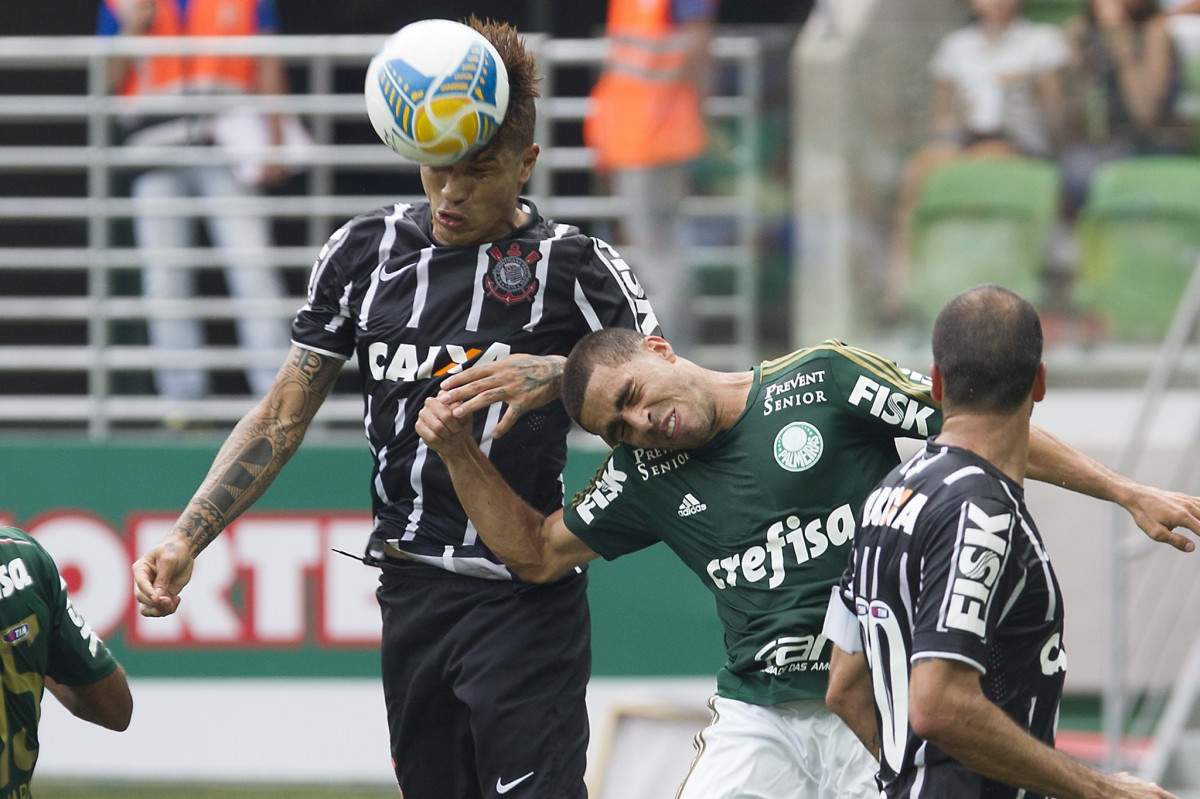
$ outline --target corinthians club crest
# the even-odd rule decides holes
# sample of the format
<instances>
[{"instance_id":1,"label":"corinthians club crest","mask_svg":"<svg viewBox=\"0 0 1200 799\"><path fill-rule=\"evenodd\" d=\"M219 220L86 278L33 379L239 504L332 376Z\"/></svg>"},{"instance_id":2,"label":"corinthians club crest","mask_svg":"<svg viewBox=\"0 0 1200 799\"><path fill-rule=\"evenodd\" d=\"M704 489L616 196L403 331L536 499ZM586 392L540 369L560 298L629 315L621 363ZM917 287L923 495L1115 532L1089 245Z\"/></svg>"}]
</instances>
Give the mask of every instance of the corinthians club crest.
<instances>
[{"instance_id":1,"label":"corinthians club crest","mask_svg":"<svg viewBox=\"0 0 1200 799\"><path fill-rule=\"evenodd\" d=\"M534 275L533 266L542 256L536 248L526 253L522 251L520 243L515 241L509 244L507 252L502 252L498 246L493 246L487 251L491 264L484 278L483 283L488 295L508 306L531 299L538 287L538 282Z\"/></svg>"}]
</instances>

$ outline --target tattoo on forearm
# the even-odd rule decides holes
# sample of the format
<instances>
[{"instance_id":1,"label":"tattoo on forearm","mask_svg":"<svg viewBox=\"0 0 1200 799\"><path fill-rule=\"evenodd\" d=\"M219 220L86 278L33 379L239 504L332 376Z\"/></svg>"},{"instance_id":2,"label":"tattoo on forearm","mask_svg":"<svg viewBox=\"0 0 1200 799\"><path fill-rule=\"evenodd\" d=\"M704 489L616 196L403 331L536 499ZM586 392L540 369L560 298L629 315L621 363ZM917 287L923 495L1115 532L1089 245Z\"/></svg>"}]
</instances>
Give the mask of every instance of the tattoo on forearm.
<instances>
[{"instance_id":1,"label":"tattoo on forearm","mask_svg":"<svg viewBox=\"0 0 1200 799\"><path fill-rule=\"evenodd\" d=\"M193 551L199 552L231 522L254 503L266 490L299 445L310 421L327 395L341 368L343 362L300 348L294 348L267 400L235 428L209 472L209 476L178 524L192 542Z\"/></svg>"},{"instance_id":2,"label":"tattoo on forearm","mask_svg":"<svg viewBox=\"0 0 1200 799\"><path fill-rule=\"evenodd\" d=\"M559 381L562 374L562 361L555 359L549 360L542 358L537 358L523 367L522 382L522 390L528 392Z\"/></svg>"},{"instance_id":3,"label":"tattoo on forearm","mask_svg":"<svg viewBox=\"0 0 1200 799\"><path fill-rule=\"evenodd\" d=\"M195 551L201 551L219 534L226 524L224 514L206 498L202 498L197 501L193 501L193 507L181 523L193 546Z\"/></svg>"},{"instance_id":4,"label":"tattoo on forearm","mask_svg":"<svg viewBox=\"0 0 1200 799\"><path fill-rule=\"evenodd\" d=\"M267 470L275 451L271 442L264 438L260 438L249 441L241 448L236 459L226 470L209 496L210 501L221 511L234 507L243 496L253 488L254 481Z\"/></svg>"}]
</instances>

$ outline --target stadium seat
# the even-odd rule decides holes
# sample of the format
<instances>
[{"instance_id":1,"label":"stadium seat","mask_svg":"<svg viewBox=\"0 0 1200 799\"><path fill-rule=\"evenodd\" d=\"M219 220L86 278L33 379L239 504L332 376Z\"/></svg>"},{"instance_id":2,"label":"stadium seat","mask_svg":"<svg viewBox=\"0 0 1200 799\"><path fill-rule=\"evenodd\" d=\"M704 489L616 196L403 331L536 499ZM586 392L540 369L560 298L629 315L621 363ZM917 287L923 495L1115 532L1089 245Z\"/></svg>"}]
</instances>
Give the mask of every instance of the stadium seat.
<instances>
[{"instance_id":1,"label":"stadium seat","mask_svg":"<svg viewBox=\"0 0 1200 799\"><path fill-rule=\"evenodd\" d=\"M1106 164L1096 171L1076 228L1080 252L1078 289L1080 304L1105 316L1115 337L1126 340L1156 341L1164 336L1188 280L1200 257L1200 158L1180 156L1157 156L1124 159Z\"/></svg>"},{"instance_id":2,"label":"stadium seat","mask_svg":"<svg viewBox=\"0 0 1200 799\"><path fill-rule=\"evenodd\" d=\"M931 322L946 301L965 288L982 283L995 283L1008 287L1036 304L1041 300L1045 254L1057 213L1060 181L1056 164L1036 159L1008 158L958 161L935 169L925 180L912 218L910 234L910 276L904 292L907 306L922 321Z\"/></svg>"},{"instance_id":3,"label":"stadium seat","mask_svg":"<svg viewBox=\"0 0 1200 799\"><path fill-rule=\"evenodd\" d=\"M1061 25L1074 16L1083 15L1086 11L1086 0L1026 0L1022 14L1026 18L1035 22Z\"/></svg>"}]
</instances>

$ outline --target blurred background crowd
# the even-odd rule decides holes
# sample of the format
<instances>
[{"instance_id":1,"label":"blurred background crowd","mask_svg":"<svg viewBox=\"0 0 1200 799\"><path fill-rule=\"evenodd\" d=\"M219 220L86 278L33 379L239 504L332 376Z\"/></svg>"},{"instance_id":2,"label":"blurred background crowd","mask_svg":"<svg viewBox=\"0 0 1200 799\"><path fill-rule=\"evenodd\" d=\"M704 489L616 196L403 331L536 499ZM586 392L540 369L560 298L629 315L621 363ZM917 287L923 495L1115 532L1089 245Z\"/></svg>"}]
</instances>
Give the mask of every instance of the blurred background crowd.
<instances>
[{"instance_id":1,"label":"blurred background crowd","mask_svg":"<svg viewBox=\"0 0 1200 799\"><path fill-rule=\"evenodd\" d=\"M702 24L697 57L685 65L702 109L694 144L647 166L612 163L602 133L587 131L604 57L605 2L534 0L486 3L460 0L439 5L435 14L456 19L475 12L510 21L537 40L545 81L541 115L543 158L528 191L551 216L614 242L649 287L668 334L699 362L727 369L834 336L922 365L930 315L958 290L978 282L997 281L1031 297L1044 312L1054 373L1071 385L1137 385L1166 334L1200 252L1200 4L1183 0L925 0L909 3L679 3L681 35L690 15ZM378 146L359 104L364 64L386 33L433 11L364 0L324 6L280 0L261 33L278 34L258 57L275 66L271 82L244 89L263 96L268 119L300 129L286 147L278 126L265 133L270 170L240 190L228 176L240 167L229 151L138 150L136 122L114 99L131 90L111 73L128 38L95 0L66 0L50 16L27 4L7 11L0 66L0 424L17 429L116 431L200 427L232 418L271 376L318 243L368 204L421 195L416 170ZM214 186L183 179L222 171L237 199L224 221L204 197ZM235 101L183 90L196 115L222 116ZM75 37L57 53L44 37ZM686 123L670 122L681 141Z\"/></svg>"}]
</instances>

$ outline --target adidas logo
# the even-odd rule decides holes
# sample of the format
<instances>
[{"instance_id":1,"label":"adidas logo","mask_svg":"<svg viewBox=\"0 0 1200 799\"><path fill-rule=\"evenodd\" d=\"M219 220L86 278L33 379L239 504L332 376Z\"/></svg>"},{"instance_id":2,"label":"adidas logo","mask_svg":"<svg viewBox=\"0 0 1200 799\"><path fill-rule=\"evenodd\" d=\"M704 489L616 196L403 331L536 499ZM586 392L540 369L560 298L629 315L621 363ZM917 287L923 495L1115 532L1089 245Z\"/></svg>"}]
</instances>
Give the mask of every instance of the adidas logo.
<instances>
[{"instance_id":1,"label":"adidas logo","mask_svg":"<svg viewBox=\"0 0 1200 799\"><path fill-rule=\"evenodd\" d=\"M693 494L687 493L680 504L678 510L679 517L688 517L706 510L708 505L697 500Z\"/></svg>"}]
</instances>

